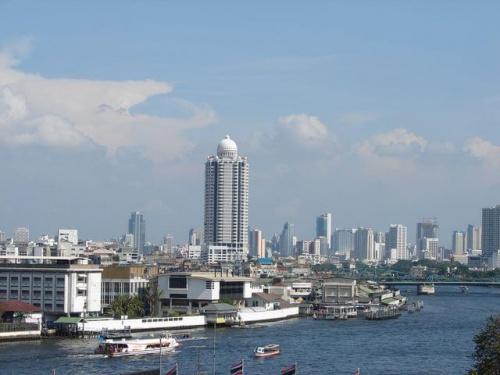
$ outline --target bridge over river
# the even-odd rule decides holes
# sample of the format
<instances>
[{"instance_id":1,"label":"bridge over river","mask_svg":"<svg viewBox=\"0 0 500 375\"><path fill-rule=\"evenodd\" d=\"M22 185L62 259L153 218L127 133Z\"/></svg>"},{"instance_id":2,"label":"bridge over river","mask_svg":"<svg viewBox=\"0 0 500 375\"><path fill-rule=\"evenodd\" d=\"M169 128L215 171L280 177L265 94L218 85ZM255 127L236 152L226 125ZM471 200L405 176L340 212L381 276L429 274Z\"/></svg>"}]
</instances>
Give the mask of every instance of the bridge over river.
<instances>
[{"instance_id":1,"label":"bridge over river","mask_svg":"<svg viewBox=\"0 0 500 375\"><path fill-rule=\"evenodd\" d=\"M500 282L494 281L437 281L427 280L407 281L402 280L400 281L379 281L380 284L388 286L399 285L410 286L414 285L415 286L427 284L442 285L450 285L467 286L490 287L500 287Z\"/></svg>"}]
</instances>

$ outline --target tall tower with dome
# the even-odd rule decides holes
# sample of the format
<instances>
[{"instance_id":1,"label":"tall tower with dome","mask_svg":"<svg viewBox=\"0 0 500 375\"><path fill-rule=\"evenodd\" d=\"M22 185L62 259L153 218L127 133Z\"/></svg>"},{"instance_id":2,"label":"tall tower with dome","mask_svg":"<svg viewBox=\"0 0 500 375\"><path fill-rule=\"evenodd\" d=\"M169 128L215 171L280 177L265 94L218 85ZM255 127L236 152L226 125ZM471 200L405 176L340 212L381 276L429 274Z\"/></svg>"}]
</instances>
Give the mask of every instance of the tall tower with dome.
<instances>
[{"instance_id":1,"label":"tall tower with dome","mask_svg":"<svg viewBox=\"0 0 500 375\"><path fill-rule=\"evenodd\" d=\"M205 197L204 226L205 248L203 252L205 258L208 262L229 261L247 258L248 250L248 212L249 190L249 166L246 157L238 156L237 144L226 134L226 138L219 142L216 156L209 156L205 164Z\"/></svg>"}]
</instances>

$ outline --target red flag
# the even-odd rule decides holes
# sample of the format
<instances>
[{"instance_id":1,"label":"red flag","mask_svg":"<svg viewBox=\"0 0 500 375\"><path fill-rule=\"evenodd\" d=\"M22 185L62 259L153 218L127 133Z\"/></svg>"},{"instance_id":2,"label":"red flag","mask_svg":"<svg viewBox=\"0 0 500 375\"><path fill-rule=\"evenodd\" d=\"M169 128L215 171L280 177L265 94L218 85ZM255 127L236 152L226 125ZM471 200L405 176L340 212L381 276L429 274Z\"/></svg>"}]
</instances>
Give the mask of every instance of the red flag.
<instances>
[{"instance_id":1,"label":"red flag","mask_svg":"<svg viewBox=\"0 0 500 375\"><path fill-rule=\"evenodd\" d=\"M243 375L243 361L240 361L240 362L230 367L230 374L237 375Z\"/></svg>"},{"instance_id":2,"label":"red flag","mask_svg":"<svg viewBox=\"0 0 500 375\"><path fill-rule=\"evenodd\" d=\"M178 365L176 364L173 368L165 373L165 375L178 375Z\"/></svg>"},{"instance_id":3,"label":"red flag","mask_svg":"<svg viewBox=\"0 0 500 375\"><path fill-rule=\"evenodd\" d=\"M283 370L281 370L281 375L295 375L296 373L296 364L294 364L289 367Z\"/></svg>"}]
</instances>

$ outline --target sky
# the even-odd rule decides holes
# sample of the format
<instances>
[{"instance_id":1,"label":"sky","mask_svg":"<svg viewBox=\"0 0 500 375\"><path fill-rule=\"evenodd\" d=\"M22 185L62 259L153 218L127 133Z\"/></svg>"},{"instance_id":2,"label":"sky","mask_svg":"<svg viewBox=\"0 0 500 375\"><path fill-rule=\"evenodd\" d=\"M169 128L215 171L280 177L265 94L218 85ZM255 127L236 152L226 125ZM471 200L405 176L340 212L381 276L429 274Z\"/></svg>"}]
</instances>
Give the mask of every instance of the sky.
<instances>
[{"instance_id":1,"label":"sky","mask_svg":"<svg viewBox=\"0 0 500 375\"><path fill-rule=\"evenodd\" d=\"M377 231L387 231L390 224L399 223L409 227L409 240L413 242L416 224L422 217L437 217L442 245L451 246L451 231L465 229L468 223L481 225L481 208L500 204L500 3L496 1L249 1L85 1L0 1L0 130L0 230L12 237L15 227L28 227L32 238L64 228L77 228L81 238L104 239L117 238L126 232L131 210L145 213L147 240L158 244L166 233L173 234L177 243L186 243L189 229L203 226L204 163L227 133L237 142L240 155L247 156L250 164L250 227L263 230L266 239L281 231L285 221L293 221L298 238L313 239L316 215L331 211L333 228L370 227Z\"/></svg>"}]
</instances>

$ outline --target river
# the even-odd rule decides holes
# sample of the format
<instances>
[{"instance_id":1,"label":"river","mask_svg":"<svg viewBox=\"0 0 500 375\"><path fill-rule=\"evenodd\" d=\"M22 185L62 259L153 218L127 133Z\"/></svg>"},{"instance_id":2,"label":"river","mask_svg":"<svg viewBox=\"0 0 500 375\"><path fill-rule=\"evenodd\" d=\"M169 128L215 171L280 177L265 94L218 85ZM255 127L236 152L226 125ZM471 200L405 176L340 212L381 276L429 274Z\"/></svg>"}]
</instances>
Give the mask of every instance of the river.
<instances>
[{"instance_id":1,"label":"river","mask_svg":"<svg viewBox=\"0 0 500 375\"><path fill-rule=\"evenodd\" d=\"M266 327L258 329L239 329L221 328L216 330L216 374L229 374L229 367L243 358L245 365L245 374L279 374L281 370L297 361L298 373L304 375L342 374L349 375L360 368L363 375L398 374L464 374L472 365L471 355L474 349L473 336L484 326L488 316L500 313L500 289L476 287L470 287L468 293L461 293L457 286L437 286L435 296L417 296L415 292L406 294L412 300L423 300L425 304L423 311L412 314L403 314L399 319L384 321L353 320L347 321L316 321L311 318L297 318L280 322L266 323ZM110 359L92 354L97 341L93 339L55 339L39 341L0 343L0 375L52 374L54 369L57 375L117 374L154 368L159 366L159 355ZM192 336L206 339L187 342L175 353L162 356L163 374L178 362L180 375L192 375L195 371L199 353L203 369L213 375L213 329L197 329L192 331ZM266 359L253 359L253 347L270 343L279 343L283 352L280 356ZM198 349L193 346L205 346Z\"/></svg>"}]
</instances>

